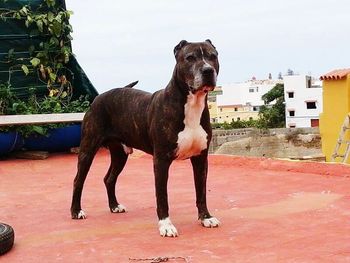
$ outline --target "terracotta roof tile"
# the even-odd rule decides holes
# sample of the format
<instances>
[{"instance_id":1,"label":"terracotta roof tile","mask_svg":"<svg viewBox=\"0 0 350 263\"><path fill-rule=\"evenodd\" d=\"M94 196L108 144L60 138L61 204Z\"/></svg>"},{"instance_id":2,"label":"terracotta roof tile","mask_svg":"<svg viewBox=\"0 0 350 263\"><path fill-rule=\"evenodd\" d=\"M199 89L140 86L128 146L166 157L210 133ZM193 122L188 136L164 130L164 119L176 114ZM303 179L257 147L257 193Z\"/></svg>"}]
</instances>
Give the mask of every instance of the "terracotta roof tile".
<instances>
[{"instance_id":1,"label":"terracotta roof tile","mask_svg":"<svg viewBox=\"0 0 350 263\"><path fill-rule=\"evenodd\" d=\"M350 74L350 68L346 68L348 69L340 69L334 70L326 74L321 76L320 79L323 80L336 80L341 79L345 77L349 74Z\"/></svg>"}]
</instances>

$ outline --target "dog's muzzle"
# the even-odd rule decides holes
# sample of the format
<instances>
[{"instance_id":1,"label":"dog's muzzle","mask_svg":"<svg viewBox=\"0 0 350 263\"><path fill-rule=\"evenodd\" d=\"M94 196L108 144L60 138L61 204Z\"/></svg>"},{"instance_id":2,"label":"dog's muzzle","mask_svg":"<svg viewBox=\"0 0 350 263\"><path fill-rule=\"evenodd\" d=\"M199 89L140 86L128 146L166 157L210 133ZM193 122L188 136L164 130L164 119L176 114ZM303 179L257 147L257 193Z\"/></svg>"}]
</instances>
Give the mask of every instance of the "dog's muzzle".
<instances>
[{"instance_id":1,"label":"dog's muzzle","mask_svg":"<svg viewBox=\"0 0 350 263\"><path fill-rule=\"evenodd\" d=\"M207 92L211 91L215 88L216 84L216 75L217 75L215 70L213 67L207 66L202 69L201 76L201 82L202 82L198 90L203 90L201 91Z\"/></svg>"}]
</instances>

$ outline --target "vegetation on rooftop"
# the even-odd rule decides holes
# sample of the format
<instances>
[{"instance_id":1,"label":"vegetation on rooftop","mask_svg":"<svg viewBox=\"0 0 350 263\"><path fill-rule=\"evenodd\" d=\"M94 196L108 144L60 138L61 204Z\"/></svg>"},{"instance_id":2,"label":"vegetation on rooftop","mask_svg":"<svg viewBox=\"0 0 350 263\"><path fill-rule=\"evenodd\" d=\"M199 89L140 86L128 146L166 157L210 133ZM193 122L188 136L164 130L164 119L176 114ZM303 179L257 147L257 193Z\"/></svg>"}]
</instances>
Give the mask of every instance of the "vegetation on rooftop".
<instances>
[{"instance_id":1,"label":"vegetation on rooftop","mask_svg":"<svg viewBox=\"0 0 350 263\"><path fill-rule=\"evenodd\" d=\"M72 36L71 38L72 27L69 23L69 19L73 12L64 9L54 0L44 0L38 7L34 8L30 4L26 4L17 9L5 8L0 8L0 19L6 21L13 18L24 25L30 36L40 36L38 45L29 45L28 50L29 56L25 56L21 57L21 52L16 52L16 47L10 49L4 61L0 62L7 65L9 69L9 79L4 83L0 83L0 115L36 114L47 113L60 113L83 112L89 108L90 102L88 96L82 96L76 100L72 100L73 92L72 80L73 76L70 70L66 67L72 55L71 44ZM44 84L47 88L46 96L37 97L39 87L27 87L29 96L26 98L18 98L15 93L11 85L11 73L19 70L23 72L23 77L36 76L40 83ZM51 124L49 125L30 125L7 127L0 127L0 132L17 131L26 136L37 133L38 134L47 135L48 129L59 127L68 124ZM0 0L5 3L10 1Z\"/></svg>"},{"instance_id":2,"label":"vegetation on rooftop","mask_svg":"<svg viewBox=\"0 0 350 263\"><path fill-rule=\"evenodd\" d=\"M37 74L40 80L47 85L50 96L71 96L72 92L72 86L66 74L67 70L65 66L69 61L72 54L71 46L70 42L72 38L70 34L73 30L69 23L69 19L73 12L61 8L54 0L46 0L34 11L30 4L24 5L18 10L4 8L0 9L0 19L5 21L9 19L15 19L24 24L28 29L29 35L34 36L42 36L42 40L38 46L32 45L28 48L29 53L29 57L18 57L15 53L15 48L11 48L8 52L8 56L6 57L6 61L2 61L10 66L9 70L22 69L25 75L32 73Z\"/></svg>"},{"instance_id":3,"label":"vegetation on rooftop","mask_svg":"<svg viewBox=\"0 0 350 263\"><path fill-rule=\"evenodd\" d=\"M63 98L59 96L46 96L43 98L36 97L35 88L29 88L29 97L26 99L20 99L12 92L10 84L0 84L0 115L40 114L55 113L65 113L84 112L88 110L90 103L88 96L80 96L80 98L76 100L69 100L68 97ZM66 126L68 124L60 123L55 124L39 125L4 126L0 126L0 132L5 132L16 131L25 137L36 134L43 135L47 135L50 129L52 129Z\"/></svg>"},{"instance_id":4,"label":"vegetation on rooftop","mask_svg":"<svg viewBox=\"0 0 350 263\"><path fill-rule=\"evenodd\" d=\"M262 96L263 102L264 100L264 105L260 109L259 114L259 118L264 124L268 128L280 128L285 127L285 107L284 88L284 84L276 84L272 89ZM272 105L269 104L274 101L275 103Z\"/></svg>"}]
</instances>

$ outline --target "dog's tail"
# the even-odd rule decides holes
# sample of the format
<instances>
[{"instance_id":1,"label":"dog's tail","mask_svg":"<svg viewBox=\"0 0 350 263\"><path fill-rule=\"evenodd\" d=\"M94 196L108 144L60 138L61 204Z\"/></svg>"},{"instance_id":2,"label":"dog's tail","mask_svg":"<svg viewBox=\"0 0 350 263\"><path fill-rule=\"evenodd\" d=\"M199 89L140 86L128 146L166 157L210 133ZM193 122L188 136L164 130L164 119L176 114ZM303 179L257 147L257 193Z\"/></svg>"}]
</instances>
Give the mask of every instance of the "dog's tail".
<instances>
[{"instance_id":1,"label":"dog's tail","mask_svg":"<svg viewBox=\"0 0 350 263\"><path fill-rule=\"evenodd\" d=\"M124 88L131 88L135 86L138 82L139 81L135 81L125 86Z\"/></svg>"}]
</instances>

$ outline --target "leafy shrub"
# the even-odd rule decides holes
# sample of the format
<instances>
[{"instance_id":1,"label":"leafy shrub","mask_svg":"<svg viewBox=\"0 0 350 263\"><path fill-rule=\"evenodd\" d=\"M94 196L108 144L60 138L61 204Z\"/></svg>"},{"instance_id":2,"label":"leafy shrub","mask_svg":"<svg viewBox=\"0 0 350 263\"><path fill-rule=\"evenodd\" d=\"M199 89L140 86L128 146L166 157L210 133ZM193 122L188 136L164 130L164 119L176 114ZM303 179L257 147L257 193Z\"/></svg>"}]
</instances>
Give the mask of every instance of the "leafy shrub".
<instances>
[{"instance_id":1,"label":"leafy shrub","mask_svg":"<svg viewBox=\"0 0 350 263\"><path fill-rule=\"evenodd\" d=\"M35 88L30 88L29 92L31 95L25 100L18 99L11 90L11 85L0 84L0 115L9 115L32 114L62 113L86 112L89 109L90 103L88 96L81 96L78 100L70 101L65 97L52 97L48 96L43 98L38 98L35 94ZM60 123L58 124L36 125L4 126L0 126L0 132L4 132L15 131L19 132L22 136L26 137L33 134L47 135L49 129L66 126L67 124Z\"/></svg>"}]
</instances>

